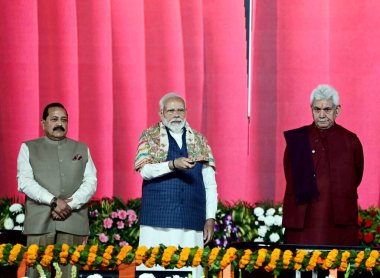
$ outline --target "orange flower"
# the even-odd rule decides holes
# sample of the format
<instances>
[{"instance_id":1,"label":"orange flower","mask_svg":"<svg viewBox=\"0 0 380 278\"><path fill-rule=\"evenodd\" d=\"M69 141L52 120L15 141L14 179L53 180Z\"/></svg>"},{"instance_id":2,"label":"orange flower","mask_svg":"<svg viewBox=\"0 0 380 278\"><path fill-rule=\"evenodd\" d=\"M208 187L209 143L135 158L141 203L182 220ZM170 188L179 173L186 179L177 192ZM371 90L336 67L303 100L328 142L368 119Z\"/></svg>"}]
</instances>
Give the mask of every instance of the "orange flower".
<instances>
[{"instance_id":1,"label":"orange flower","mask_svg":"<svg viewBox=\"0 0 380 278\"><path fill-rule=\"evenodd\" d=\"M84 245L79 245L75 250L72 256L71 257L70 263L71 265L75 265L78 261L81 255L81 253L84 249Z\"/></svg>"},{"instance_id":2,"label":"orange flower","mask_svg":"<svg viewBox=\"0 0 380 278\"><path fill-rule=\"evenodd\" d=\"M153 248L149 259L145 262L145 264L148 268L152 268L155 264L156 257L159 251L159 246L157 246Z\"/></svg>"},{"instance_id":3,"label":"orange flower","mask_svg":"<svg viewBox=\"0 0 380 278\"><path fill-rule=\"evenodd\" d=\"M234 260L236 252L237 252L236 248L231 247L229 248L228 248L222 259L220 263L221 267L222 270Z\"/></svg>"},{"instance_id":4,"label":"orange flower","mask_svg":"<svg viewBox=\"0 0 380 278\"><path fill-rule=\"evenodd\" d=\"M40 262L41 266L46 267L49 265L50 265L51 261L52 260L54 256L53 252L54 248L54 245L48 245L45 250L41 260Z\"/></svg>"},{"instance_id":5,"label":"orange flower","mask_svg":"<svg viewBox=\"0 0 380 278\"><path fill-rule=\"evenodd\" d=\"M116 265L120 265L125 258L128 253L129 252L133 249L132 248L129 244L128 246L123 246L120 251L118 255L115 257L117 258Z\"/></svg>"},{"instance_id":6,"label":"orange flower","mask_svg":"<svg viewBox=\"0 0 380 278\"><path fill-rule=\"evenodd\" d=\"M365 263L365 264L367 271L372 271L373 268L376 264L377 259L379 256L379 252L376 250L372 250L369 257L368 258Z\"/></svg>"},{"instance_id":7,"label":"orange flower","mask_svg":"<svg viewBox=\"0 0 380 278\"><path fill-rule=\"evenodd\" d=\"M277 262L277 261L280 257L281 253L281 250L277 248L275 248L272 252L270 259L270 262L264 268L267 272L271 272L272 271L276 268Z\"/></svg>"},{"instance_id":8,"label":"orange flower","mask_svg":"<svg viewBox=\"0 0 380 278\"><path fill-rule=\"evenodd\" d=\"M38 256L38 254L39 246L37 244L33 244L28 247L27 252L26 263L28 267L30 267L34 265Z\"/></svg>"},{"instance_id":9,"label":"orange flower","mask_svg":"<svg viewBox=\"0 0 380 278\"><path fill-rule=\"evenodd\" d=\"M312 255L309 261L309 263L306 269L308 271L314 270L314 268L315 268L320 255L322 254L322 252L318 250L314 250Z\"/></svg>"},{"instance_id":10,"label":"orange flower","mask_svg":"<svg viewBox=\"0 0 380 278\"><path fill-rule=\"evenodd\" d=\"M267 253L267 249L262 248L258 250L258 256L254 266L255 270L256 269L260 268L264 262L265 262Z\"/></svg>"},{"instance_id":11,"label":"orange flower","mask_svg":"<svg viewBox=\"0 0 380 278\"><path fill-rule=\"evenodd\" d=\"M241 258L239 262L239 267L240 269L244 269L246 265L250 262L251 258L252 251L250 249L246 249L244 252L244 254Z\"/></svg>"},{"instance_id":12,"label":"orange flower","mask_svg":"<svg viewBox=\"0 0 380 278\"><path fill-rule=\"evenodd\" d=\"M13 265L16 261L22 247L22 245L21 244L17 244L13 246L11 250L9 255L8 260L9 265Z\"/></svg>"},{"instance_id":13,"label":"orange flower","mask_svg":"<svg viewBox=\"0 0 380 278\"><path fill-rule=\"evenodd\" d=\"M302 263L305 256L308 252L304 250L297 250L296 256L294 260L295 260L295 264L293 268L294 270L298 270L302 267Z\"/></svg>"},{"instance_id":14,"label":"orange flower","mask_svg":"<svg viewBox=\"0 0 380 278\"><path fill-rule=\"evenodd\" d=\"M142 264L143 260L145 260L145 255L147 250L148 250L146 246L139 246L136 251L135 254L135 261L136 265L138 265Z\"/></svg>"},{"instance_id":15,"label":"orange flower","mask_svg":"<svg viewBox=\"0 0 380 278\"><path fill-rule=\"evenodd\" d=\"M169 265L171 261L173 255L177 249L175 246L168 246L164 251L162 257L162 259L161 266L165 267Z\"/></svg>"},{"instance_id":16,"label":"orange flower","mask_svg":"<svg viewBox=\"0 0 380 278\"><path fill-rule=\"evenodd\" d=\"M288 267L292 258L293 258L293 252L289 250L285 250L283 254L283 269L288 269Z\"/></svg>"},{"instance_id":17,"label":"orange flower","mask_svg":"<svg viewBox=\"0 0 380 278\"><path fill-rule=\"evenodd\" d=\"M211 265L216 258L220 250L220 248L216 247L214 248L213 248L209 256L208 261L208 266L212 266Z\"/></svg>"},{"instance_id":18,"label":"orange flower","mask_svg":"<svg viewBox=\"0 0 380 278\"><path fill-rule=\"evenodd\" d=\"M181 268L186 265L186 263L188 259L191 249L191 248L186 247L182 249L180 254L179 259L176 265L177 268Z\"/></svg>"},{"instance_id":19,"label":"orange flower","mask_svg":"<svg viewBox=\"0 0 380 278\"><path fill-rule=\"evenodd\" d=\"M203 249L202 248L198 248L195 255L194 256L192 264L192 267L196 267L200 265L202 258L203 253Z\"/></svg>"},{"instance_id":20,"label":"orange flower","mask_svg":"<svg viewBox=\"0 0 380 278\"><path fill-rule=\"evenodd\" d=\"M67 259L69 254L69 245L67 244L62 244L61 251L59 254L59 263L61 264L65 264L67 263Z\"/></svg>"},{"instance_id":21,"label":"orange flower","mask_svg":"<svg viewBox=\"0 0 380 278\"><path fill-rule=\"evenodd\" d=\"M350 256L351 255L349 251L344 251L342 254L341 259L341 263L338 269L340 271L344 271L344 273L347 269L348 265L348 261L347 261Z\"/></svg>"}]
</instances>

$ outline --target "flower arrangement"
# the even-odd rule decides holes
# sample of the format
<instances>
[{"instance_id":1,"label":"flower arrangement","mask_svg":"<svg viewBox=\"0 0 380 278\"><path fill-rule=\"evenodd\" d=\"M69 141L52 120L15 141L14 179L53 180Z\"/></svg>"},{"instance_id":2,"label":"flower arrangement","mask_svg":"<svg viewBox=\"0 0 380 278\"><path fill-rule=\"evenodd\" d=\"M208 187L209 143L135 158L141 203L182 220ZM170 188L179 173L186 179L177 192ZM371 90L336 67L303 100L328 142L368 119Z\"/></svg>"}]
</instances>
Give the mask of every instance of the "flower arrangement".
<instances>
[{"instance_id":1,"label":"flower arrangement","mask_svg":"<svg viewBox=\"0 0 380 278\"><path fill-rule=\"evenodd\" d=\"M359 208L358 226L359 224L359 235L358 235L361 246L373 246L380 247L380 212L378 208L372 206L365 210Z\"/></svg>"},{"instance_id":2,"label":"flower arrangement","mask_svg":"<svg viewBox=\"0 0 380 278\"><path fill-rule=\"evenodd\" d=\"M238 202L231 204L224 202L219 202L216 217L214 238L212 246L228 248L230 243L251 241L269 243L282 243L284 231L282 227L282 208L281 204L274 204L271 202L265 202L252 205L246 202ZM116 197L112 199L106 198L91 201L89 205L90 234L89 241L90 244L104 244L124 246L129 245L136 248L138 244L139 231L138 218L141 203L140 199L135 199L125 202ZM361 245L368 247L380 247L380 213L379 208L371 206L367 209L359 209L358 221L359 229L358 237ZM24 205L16 200L9 198L4 198L0 200L0 229L4 229L23 230L24 214Z\"/></svg>"},{"instance_id":3,"label":"flower arrangement","mask_svg":"<svg viewBox=\"0 0 380 278\"><path fill-rule=\"evenodd\" d=\"M24 209L24 205L15 201L14 200L9 198L5 198L0 200L0 229L11 230L17 230L22 231L25 218Z\"/></svg>"},{"instance_id":4,"label":"flower arrangement","mask_svg":"<svg viewBox=\"0 0 380 278\"><path fill-rule=\"evenodd\" d=\"M132 200L126 203L125 203L120 199L115 197L114 199L104 198L99 201L94 201L90 203L89 208L90 230L90 235L89 242L93 244L104 244L124 246L131 245L136 247L138 243L139 228L137 215L140 205L140 200Z\"/></svg>"},{"instance_id":5,"label":"flower arrangement","mask_svg":"<svg viewBox=\"0 0 380 278\"><path fill-rule=\"evenodd\" d=\"M161 245L150 248L143 246L134 249L130 246L94 245L69 246L67 260L77 269L86 269L97 270L102 269L115 270L122 264L130 264L134 261L138 265L143 264L147 266L160 265L168 269L187 267L195 267L199 265L207 269L208 273L214 277L229 265L235 270L244 270L250 273L257 269L261 269L278 276L281 271L290 269L304 271L337 269L352 274L371 272L376 276L380 271L379 251L367 249L358 252L354 250L340 250L318 251L298 250L295 254L290 250L273 249L262 248L258 250L229 248L209 247L202 248L194 247L193 248L168 246ZM60 258L66 247L59 245L40 246L36 248L27 248L18 244L0 244L0 266L18 266L23 258L29 267L35 266L41 274L47 273L50 267L54 267L59 273ZM28 256L30 256L37 259L30 261ZM52 253L57 255L52 257Z\"/></svg>"}]
</instances>

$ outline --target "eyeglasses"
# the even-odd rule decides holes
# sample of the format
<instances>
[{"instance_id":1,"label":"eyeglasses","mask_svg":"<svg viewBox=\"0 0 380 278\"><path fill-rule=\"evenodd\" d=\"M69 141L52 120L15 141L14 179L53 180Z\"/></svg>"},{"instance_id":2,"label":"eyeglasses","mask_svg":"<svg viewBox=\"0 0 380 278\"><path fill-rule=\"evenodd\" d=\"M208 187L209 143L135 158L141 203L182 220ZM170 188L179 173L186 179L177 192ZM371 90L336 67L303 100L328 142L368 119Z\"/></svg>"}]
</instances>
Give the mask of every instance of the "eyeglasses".
<instances>
[{"instance_id":1,"label":"eyeglasses","mask_svg":"<svg viewBox=\"0 0 380 278\"><path fill-rule=\"evenodd\" d=\"M327 114L331 114L333 111L334 109L335 111L335 107L330 107L322 108L316 107L312 107L312 110L314 114L318 114L322 111L323 111Z\"/></svg>"},{"instance_id":2,"label":"eyeglasses","mask_svg":"<svg viewBox=\"0 0 380 278\"><path fill-rule=\"evenodd\" d=\"M183 115L186 111L186 109L184 108L179 108L177 109L170 109L164 110L164 112L170 115L174 115L176 111L179 114Z\"/></svg>"}]
</instances>

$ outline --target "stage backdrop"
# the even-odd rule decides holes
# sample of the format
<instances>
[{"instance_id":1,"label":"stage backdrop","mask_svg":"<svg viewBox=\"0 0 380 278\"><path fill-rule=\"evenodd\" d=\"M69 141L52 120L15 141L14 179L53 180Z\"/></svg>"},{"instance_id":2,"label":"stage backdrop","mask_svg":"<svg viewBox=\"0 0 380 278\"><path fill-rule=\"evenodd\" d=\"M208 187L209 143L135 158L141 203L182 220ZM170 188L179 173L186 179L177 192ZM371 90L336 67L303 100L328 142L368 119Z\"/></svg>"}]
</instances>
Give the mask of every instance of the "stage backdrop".
<instances>
[{"instance_id":1,"label":"stage backdrop","mask_svg":"<svg viewBox=\"0 0 380 278\"><path fill-rule=\"evenodd\" d=\"M282 161L284 146L283 131L311 123L309 96L312 89L322 82L332 84L340 92L342 108L338 123L357 133L363 144L365 155L365 173L359 192L361 205L379 204L380 130L379 106L380 42L380 0L253 1L251 119L247 119L247 74L244 0L147 0L143 1L127 0L94 1L90 0L38 0L31 1L0 1L0 146L1 196L17 195L16 160L20 145L23 141L41 136L40 120L43 107L50 102L63 102L69 113L69 137L88 142L98 171L99 182L96 197L117 195L127 200L141 195L141 177L133 171L133 163L138 139L143 129L158 121L159 99L166 92L177 91L187 99L188 119L192 126L207 136L216 158L219 195L224 200L245 200L251 202L270 199L280 201L284 192Z\"/></svg>"}]
</instances>

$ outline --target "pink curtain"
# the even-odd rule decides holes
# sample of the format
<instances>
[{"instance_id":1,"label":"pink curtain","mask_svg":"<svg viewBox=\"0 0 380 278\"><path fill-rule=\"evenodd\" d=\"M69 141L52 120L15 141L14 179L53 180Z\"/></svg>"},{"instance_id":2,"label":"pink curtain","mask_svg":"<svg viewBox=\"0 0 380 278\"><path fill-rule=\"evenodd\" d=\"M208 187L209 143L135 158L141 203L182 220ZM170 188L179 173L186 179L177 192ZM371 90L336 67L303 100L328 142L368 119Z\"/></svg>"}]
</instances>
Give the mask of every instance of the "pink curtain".
<instances>
[{"instance_id":1,"label":"pink curtain","mask_svg":"<svg viewBox=\"0 0 380 278\"><path fill-rule=\"evenodd\" d=\"M379 129L377 80L380 72L380 3L375 0L358 1L354 0L284 1L253 1L252 99L251 119L247 119L247 73L244 0L168 0L154 1L115 0L103 1L81 0L51 0L25 1L0 1L0 142L1 196L17 196L16 160L21 142L43 135L40 126L42 109L48 102L60 101L68 108L70 123L68 136L88 143L98 171L99 182L96 196L118 196L124 199L139 197L141 193L141 177L133 171L133 162L139 136L145 128L158 121L159 99L166 92L177 91L187 99L188 120L193 127L206 135L213 149L217 165L217 179L220 198L229 201L244 200L250 202L265 200L281 201L284 190L282 159L284 147L283 131L311 123L311 116L308 103L311 90L319 83L331 83L341 94L342 113L337 122L358 134L363 144L365 153L365 175L359 191L361 205L379 204Z\"/></svg>"}]
</instances>

